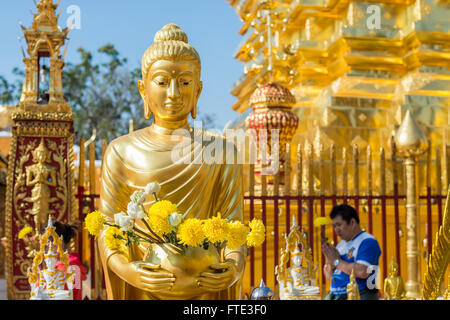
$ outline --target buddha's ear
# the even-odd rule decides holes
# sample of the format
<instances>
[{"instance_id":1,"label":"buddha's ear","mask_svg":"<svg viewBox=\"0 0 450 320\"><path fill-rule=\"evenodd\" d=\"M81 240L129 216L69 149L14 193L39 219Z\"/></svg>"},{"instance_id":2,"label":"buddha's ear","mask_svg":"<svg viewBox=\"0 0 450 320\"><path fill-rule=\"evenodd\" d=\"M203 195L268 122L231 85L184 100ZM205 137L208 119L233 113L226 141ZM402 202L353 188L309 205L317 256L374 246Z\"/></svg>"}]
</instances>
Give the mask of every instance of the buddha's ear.
<instances>
[{"instance_id":1,"label":"buddha's ear","mask_svg":"<svg viewBox=\"0 0 450 320\"><path fill-rule=\"evenodd\" d=\"M138 88L142 98L144 99L145 95L145 89L144 82L141 80L139 80L137 84L138 86Z\"/></svg>"},{"instance_id":2,"label":"buddha's ear","mask_svg":"<svg viewBox=\"0 0 450 320\"><path fill-rule=\"evenodd\" d=\"M197 115L197 106L198 100L201 94L203 86L203 82L201 81L200 80L198 86L197 90L197 94L193 107L192 112L191 110L191 115L193 119L196 119Z\"/></svg>"},{"instance_id":3,"label":"buddha's ear","mask_svg":"<svg viewBox=\"0 0 450 320\"><path fill-rule=\"evenodd\" d=\"M141 80L139 80L138 83L138 88L141 95L142 99L144 103L144 115L146 119L150 119L151 115L151 111L148 105L146 98L144 82Z\"/></svg>"},{"instance_id":4,"label":"buddha's ear","mask_svg":"<svg viewBox=\"0 0 450 320\"><path fill-rule=\"evenodd\" d=\"M197 100L198 100L201 94L203 87L203 82L201 81L199 81L199 86L197 90Z\"/></svg>"}]
</instances>

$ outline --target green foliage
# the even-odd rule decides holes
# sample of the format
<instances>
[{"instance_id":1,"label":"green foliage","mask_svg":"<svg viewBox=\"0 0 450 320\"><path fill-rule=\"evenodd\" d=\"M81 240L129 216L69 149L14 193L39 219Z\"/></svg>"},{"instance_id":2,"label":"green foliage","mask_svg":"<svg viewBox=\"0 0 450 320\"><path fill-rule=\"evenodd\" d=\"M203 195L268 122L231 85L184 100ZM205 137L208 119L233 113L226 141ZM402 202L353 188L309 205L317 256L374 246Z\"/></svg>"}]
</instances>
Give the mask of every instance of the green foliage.
<instances>
[{"instance_id":1,"label":"green foliage","mask_svg":"<svg viewBox=\"0 0 450 320\"><path fill-rule=\"evenodd\" d=\"M134 128L139 129L148 125L143 117L143 104L137 86L140 74L139 69L128 70L126 66L126 59L122 58L113 45L108 44L97 50L105 62L94 62L93 55L82 48L78 49L81 60L78 64L67 64L64 71L63 80L65 95L72 107L72 111L75 115L76 142L83 136L87 140L91 135L95 127L97 131L97 143L104 139L109 142L117 137L128 133L130 119L134 120Z\"/></svg>"},{"instance_id":2,"label":"green foliage","mask_svg":"<svg viewBox=\"0 0 450 320\"><path fill-rule=\"evenodd\" d=\"M25 75L23 71L18 69L19 68L14 68L12 71L16 78L14 82L8 82L7 79L0 75L0 105L12 105L17 104L20 99L21 92L23 84L23 79Z\"/></svg>"}]
</instances>

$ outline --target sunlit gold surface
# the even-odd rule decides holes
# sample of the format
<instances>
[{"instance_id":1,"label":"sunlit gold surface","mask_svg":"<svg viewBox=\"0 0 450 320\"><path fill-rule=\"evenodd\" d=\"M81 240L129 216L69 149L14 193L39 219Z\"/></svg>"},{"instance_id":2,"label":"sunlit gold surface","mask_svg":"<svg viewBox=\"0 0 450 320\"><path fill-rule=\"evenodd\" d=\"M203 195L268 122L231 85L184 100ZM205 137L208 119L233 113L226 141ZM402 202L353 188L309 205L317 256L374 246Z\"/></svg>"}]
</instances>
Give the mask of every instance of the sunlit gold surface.
<instances>
[{"instance_id":1,"label":"sunlit gold surface","mask_svg":"<svg viewBox=\"0 0 450 320\"><path fill-rule=\"evenodd\" d=\"M221 212L223 218L243 220L242 175L241 166L236 164L208 164L201 159L201 152L211 144L211 140L194 144L194 139L183 147L182 158L177 161L172 160L171 154L175 146L181 142L181 136L173 134L175 129L185 128L191 131L191 138L197 138L202 134L212 137L210 133L194 130L188 126L188 114L196 116L196 105L201 91L200 70L200 61L194 48L189 45L185 33L177 26L171 24L164 27L155 37L155 44L148 48L143 58L143 80L139 82L139 88L145 104L145 115L148 119L153 112L155 123L150 127L130 133L115 140L108 147L104 156L100 196L100 211L111 218L117 212L126 211L130 195L138 188L143 188L150 182L158 182L161 186L160 194L162 198L177 204L179 211L188 217L208 218ZM198 270L187 272L182 268L192 263L177 258L168 265L167 260L161 261L161 268L148 262L142 262L147 251L145 247L133 247L130 251L129 258L119 253L108 250L101 235L98 242L106 279L108 299L152 299L161 298L182 299L189 295L185 289L185 284L193 284L199 275ZM213 285L210 289L200 285L192 299L235 299L240 297L239 289L245 264L244 248L232 252L225 250L224 259L232 263L232 267L227 273L232 275L232 281L212 281ZM203 250L202 256L197 260L206 262L196 266L204 272L212 272L207 264L216 262L210 258L210 251ZM218 157L223 157L235 147L228 145ZM143 205L147 210L154 201L150 197ZM139 276L145 269L149 270L145 280ZM222 137L215 135L220 143L226 143Z\"/></svg>"},{"instance_id":2,"label":"sunlit gold surface","mask_svg":"<svg viewBox=\"0 0 450 320\"><path fill-rule=\"evenodd\" d=\"M395 261L393 257L389 266L389 273L388 277L384 281L384 293L383 298L386 300L402 300L405 296L405 289L404 284L402 279L398 273L398 265Z\"/></svg>"}]
</instances>

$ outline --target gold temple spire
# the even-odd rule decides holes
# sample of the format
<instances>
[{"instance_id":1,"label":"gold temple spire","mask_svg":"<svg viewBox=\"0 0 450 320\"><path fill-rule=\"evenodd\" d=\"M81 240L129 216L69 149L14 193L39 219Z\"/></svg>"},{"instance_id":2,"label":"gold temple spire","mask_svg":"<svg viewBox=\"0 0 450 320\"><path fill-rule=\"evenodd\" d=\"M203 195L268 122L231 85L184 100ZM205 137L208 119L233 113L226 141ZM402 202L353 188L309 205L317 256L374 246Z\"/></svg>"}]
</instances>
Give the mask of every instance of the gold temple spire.
<instances>
[{"instance_id":1,"label":"gold temple spire","mask_svg":"<svg viewBox=\"0 0 450 320\"><path fill-rule=\"evenodd\" d=\"M60 0L55 4L52 0L41 0L38 4L35 0L35 2L38 12L37 14L33 14L34 21L32 25L32 29L36 31L39 30L39 31L48 30L50 27L52 31L56 31L59 28L57 23L58 19L62 12L62 11L58 14L56 14L56 10L60 4Z\"/></svg>"},{"instance_id":2,"label":"gold temple spire","mask_svg":"<svg viewBox=\"0 0 450 320\"><path fill-rule=\"evenodd\" d=\"M26 67L25 71L26 75L19 106L21 112L60 112L71 113L70 107L64 97L62 82L62 70L64 66L64 61L60 52L66 41L70 28L61 29L58 25L58 20L61 13L57 14L55 12L61 2L54 3L53 0L40 0L39 3L35 1L38 13L33 15L33 24L29 27L21 26L28 46L27 51L28 57L23 59Z\"/></svg>"}]
</instances>

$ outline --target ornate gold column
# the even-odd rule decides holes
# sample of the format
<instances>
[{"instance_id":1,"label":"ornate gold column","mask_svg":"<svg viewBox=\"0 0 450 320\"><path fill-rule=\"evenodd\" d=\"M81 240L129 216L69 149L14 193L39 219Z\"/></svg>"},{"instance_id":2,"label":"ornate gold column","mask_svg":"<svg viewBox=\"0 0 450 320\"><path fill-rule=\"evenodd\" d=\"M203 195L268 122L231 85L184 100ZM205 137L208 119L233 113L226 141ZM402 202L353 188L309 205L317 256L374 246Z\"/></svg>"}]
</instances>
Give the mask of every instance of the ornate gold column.
<instances>
[{"instance_id":1,"label":"ornate gold column","mask_svg":"<svg viewBox=\"0 0 450 320\"><path fill-rule=\"evenodd\" d=\"M420 298L420 286L418 268L419 270L419 256L417 226L418 222L417 205L417 184L415 171L416 169L416 157L424 153L428 146L428 144L423 133L412 116L410 111L408 110L404 119L396 134L395 139L399 153L405 158L404 164L406 173L406 231L407 229L406 242L407 270L407 280L405 285L406 293L406 297L414 299Z\"/></svg>"},{"instance_id":2,"label":"ornate gold column","mask_svg":"<svg viewBox=\"0 0 450 320\"><path fill-rule=\"evenodd\" d=\"M59 50L65 43L69 30L60 28L57 23L59 15L55 12L58 6L51 0L42 0L36 4L38 13L33 15L34 20L31 28L22 27L28 47L24 59L26 71L20 102L12 116L12 138L7 175L6 212L5 226L7 243L6 262L8 299L28 299L30 294L27 271L31 264L29 250L24 241L18 238L18 233L26 226L32 227L35 233L40 233L50 214L56 221L69 222L76 220L75 195L73 179L73 140L74 134L73 123L74 117L70 106L64 98L62 83L62 69L65 64ZM40 84L44 79L48 81L48 87ZM48 60L48 69L42 66Z\"/></svg>"}]
</instances>

